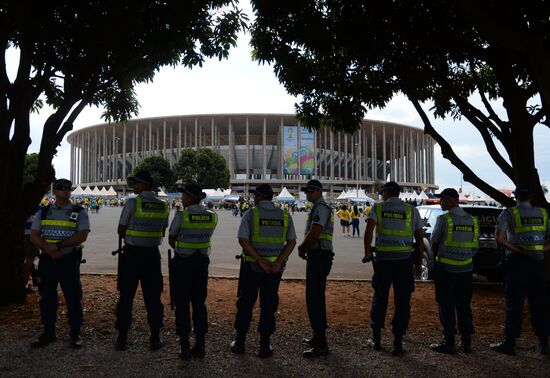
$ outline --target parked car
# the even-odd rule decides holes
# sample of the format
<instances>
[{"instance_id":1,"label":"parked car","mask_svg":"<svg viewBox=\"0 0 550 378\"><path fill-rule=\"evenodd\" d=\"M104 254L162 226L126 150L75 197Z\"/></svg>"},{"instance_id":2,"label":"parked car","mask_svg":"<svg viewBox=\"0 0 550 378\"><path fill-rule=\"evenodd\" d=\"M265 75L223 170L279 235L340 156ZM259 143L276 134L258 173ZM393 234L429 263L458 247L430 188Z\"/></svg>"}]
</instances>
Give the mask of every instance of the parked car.
<instances>
[{"instance_id":1,"label":"parked car","mask_svg":"<svg viewBox=\"0 0 550 378\"><path fill-rule=\"evenodd\" d=\"M479 248L476 255L473 260L473 265L474 273L485 276L491 282L502 281L503 275L503 265L505 250L501 247L497 246L495 239L495 226L502 209L497 207L489 206L484 206L462 205L461 208L471 215L477 217L479 221ZM426 280L433 279L434 261L434 257L430 245L430 237L433 231L437 217L445 213L438 205L427 205L417 207L421 217L424 221L424 228L425 236L424 240L425 252L422 266L421 279Z\"/></svg>"}]
</instances>

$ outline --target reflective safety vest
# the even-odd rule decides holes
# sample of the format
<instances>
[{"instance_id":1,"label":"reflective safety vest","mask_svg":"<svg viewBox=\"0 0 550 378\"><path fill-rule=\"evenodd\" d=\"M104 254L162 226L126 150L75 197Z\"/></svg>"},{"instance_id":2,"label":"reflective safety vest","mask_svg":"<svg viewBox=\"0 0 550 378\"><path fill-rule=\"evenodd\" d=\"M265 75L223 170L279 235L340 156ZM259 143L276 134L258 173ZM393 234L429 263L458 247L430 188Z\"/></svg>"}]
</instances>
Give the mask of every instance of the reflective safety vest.
<instances>
[{"instance_id":1,"label":"reflective safety vest","mask_svg":"<svg viewBox=\"0 0 550 378\"><path fill-rule=\"evenodd\" d=\"M190 256L198 251L207 249L211 247L211 237L217 224L217 216L214 212L206 210L198 212L192 212L188 210L184 210L182 213L182 221L180 229L178 233L175 245L175 252L182 256Z\"/></svg>"},{"instance_id":2,"label":"reflective safety vest","mask_svg":"<svg viewBox=\"0 0 550 378\"><path fill-rule=\"evenodd\" d=\"M285 246L289 222L289 215L287 211L277 208L271 211L263 209L256 205L252 210L252 230L251 243L259 255L264 259L270 262L275 262ZM253 257L243 253L242 258L246 261L255 263L256 261Z\"/></svg>"},{"instance_id":3,"label":"reflective safety vest","mask_svg":"<svg viewBox=\"0 0 550 378\"><path fill-rule=\"evenodd\" d=\"M376 234L376 254L377 259L388 259L388 260L408 258L413 249L413 237L414 233L412 225L413 205L405 203L392 203L384 202L375 204L375 209L377 217Z\"/></svg>"},{"instance_id":4,"label":"reflective safety vest","mask_svg":"<svg viewBox=\"0 0 550 378\"><path fill-rule=\"evenodd\" d=\"M46 206L41 211L41 235L47 243L54 243L68 239L77 233L77 220L79 212L83 210L83 208L79 206L73 206L72 212L66 213L66 219L48 219L48 212L51 206ZM68 251L70 252L73 247L69 247Z\"/></svg>"},{"instance_id":5,"label":"reflective safety vest","mask_svg":"<svg viewBox=\"0 0 550 378\"><path fill-rule=\"evenodd\" d=\"M524 208L514 207L510 209L513 216L514 230L514 235L510 241L511 243L531 252L532 257L537 260L541 260L544 258L543 249L546 236L546 232L548 227L548 216L545 209L537 207Z\"/></svg>"},{"instance_id":6,"label":"reflective safety vest","mask_svg":"<svg viewBox=\"0 0 550 378\"><path fill-rule=\"evenodd\" d=\"M473 256L476 250L479 246L479 223L477 218L470 215L462 216L458 216L447 213L441 216L447 221L447 233L446 238L438 253L436 259L439 263L444 264L444 269L453 272L467 272L473 270Z\"/></svg>"},{"instance_id":7,"label":"reflective safety vest","mask_svg":"<svg viewBox=\"0 0 550 378\"><path fill-rule=\"evenodd\" d=\"M135 198L135 208L133 216L126 229L125 236L131 237L132 245L139 246L145 246L160 245L163 237L163 230L165 226L166 220L169 214L169 208L166 202L160 200L154 201L145 200L139 196Z\"/></svg>"},{"instance_id":8,"label":"reflective safety vest","mask_svg":"<svg viewBox=\"0 0 550 378\"><path fill-rule=\"evenodd\" d=\"M311 228L312 221L311 216L311 215L314 211L316 206L325 206L329 208L331 213L331 215L329 219L329 224L324 228L319 236L319 239L327 240L328 241L332 241L333 239L334 221L334 217L332 213L332 210L328 204L324 203L317 203L317 204L313 206L313 207L308 215L307 221L306 234L308 233Z\"/></svg>"}]
</instances>

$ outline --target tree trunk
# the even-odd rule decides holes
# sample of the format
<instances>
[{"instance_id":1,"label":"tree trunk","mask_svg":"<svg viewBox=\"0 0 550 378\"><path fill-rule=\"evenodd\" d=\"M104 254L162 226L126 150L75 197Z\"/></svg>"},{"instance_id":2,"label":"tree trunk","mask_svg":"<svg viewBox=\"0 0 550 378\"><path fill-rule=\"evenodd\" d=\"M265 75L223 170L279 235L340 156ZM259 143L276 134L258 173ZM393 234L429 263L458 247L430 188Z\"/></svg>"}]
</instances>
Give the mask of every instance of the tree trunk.
<instances>
[{"instance_id":1,"label":"tree trunk","mask_svg":"<svg viewBox=\"0 0 550 378\"><path fill-rule=\"evenodd\" d=\"M23 267L24 255L24 224L17 221L16 213L24 211L13 198L1 198L3 205L0 211L0 229L2 229L5 236L3 243L0 267L0 306L6 305L12 303L22 303L26 299L24 287Z\"/></svg>"}]
</instances>

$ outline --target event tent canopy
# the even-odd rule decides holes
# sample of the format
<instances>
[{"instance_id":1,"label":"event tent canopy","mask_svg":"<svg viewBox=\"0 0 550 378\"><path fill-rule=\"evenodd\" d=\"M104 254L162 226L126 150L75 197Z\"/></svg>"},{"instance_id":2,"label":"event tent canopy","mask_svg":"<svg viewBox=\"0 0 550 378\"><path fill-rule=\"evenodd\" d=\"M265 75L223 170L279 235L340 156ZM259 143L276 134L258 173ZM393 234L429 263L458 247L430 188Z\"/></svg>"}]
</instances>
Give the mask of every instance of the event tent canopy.
<instances>
[{"instance_id":1,"label":"event tent canopy","mask_svg":"<svg viewBox=\"0 0 550 378\"><path fill-rule=\"evenodd\" d=\"M73 195L82 195L84 191L83 190L79 184L71 193Z\"/></svg>"},{"instance_id":2,"label":"event tent canopy","mask_svg":"<svg viewBox=\"0 0 550 378\"><path fill-rule=\"evenodd\" d=\"M280 194L276 197L277 200L282 201L286 201L295 200L295 197L285 188L287 187L283 187Z\"/></svg>"},{"instance_id":3,"label":"event tent canopy","mask_svg":"<svg viewBox=\"0 0 550 378\"><path fill-rule=\"evenodd\" d=\"M107 195L110 196L117 196L117 193L114 189L112 185L107 191Z\"/></svg>"}]
</instances>

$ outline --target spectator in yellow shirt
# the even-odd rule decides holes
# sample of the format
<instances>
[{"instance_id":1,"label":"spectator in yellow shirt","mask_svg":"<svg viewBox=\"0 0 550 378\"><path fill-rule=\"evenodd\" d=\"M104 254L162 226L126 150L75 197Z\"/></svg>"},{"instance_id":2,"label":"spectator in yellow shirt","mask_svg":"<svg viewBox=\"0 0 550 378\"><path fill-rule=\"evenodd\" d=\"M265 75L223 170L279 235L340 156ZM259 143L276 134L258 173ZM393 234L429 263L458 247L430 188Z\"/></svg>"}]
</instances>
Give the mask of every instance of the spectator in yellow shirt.
<instances>
[{"instance_id":1,"label":"spectator in yellow shirt","mask_svg":"<svg viewBox=\"0 0 550 378\"><path fill-rule=\"evenodd\" d=\"M336 214L340 219L340 222L342 227L342 231L344 236L351 236L349 231L349 227L351 219L351 214L346 205L343 205L340 210L337 211Z\"/></svg>"}]
</instances>

